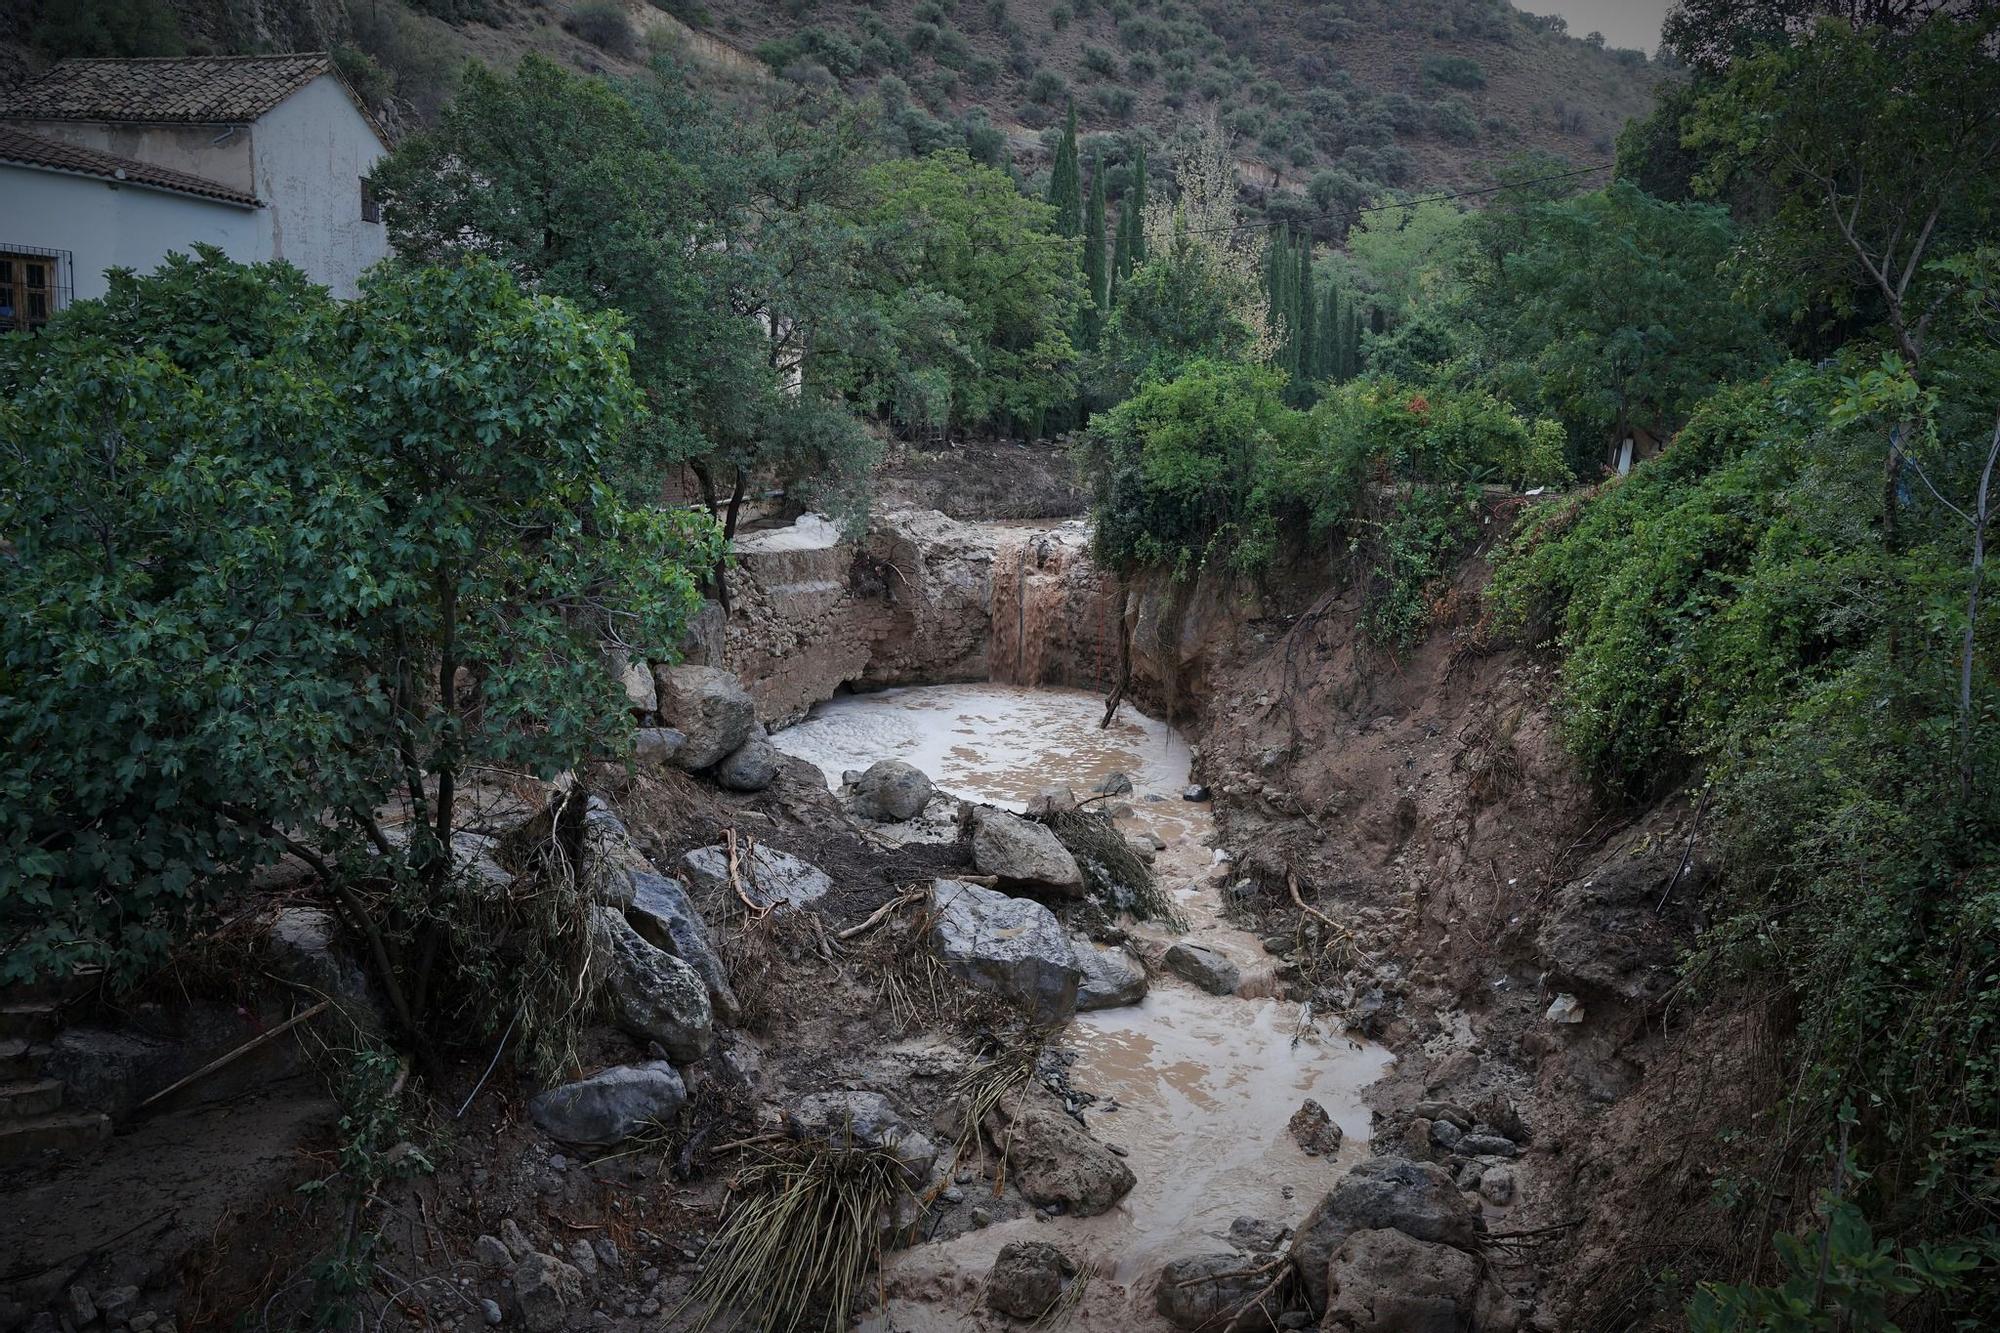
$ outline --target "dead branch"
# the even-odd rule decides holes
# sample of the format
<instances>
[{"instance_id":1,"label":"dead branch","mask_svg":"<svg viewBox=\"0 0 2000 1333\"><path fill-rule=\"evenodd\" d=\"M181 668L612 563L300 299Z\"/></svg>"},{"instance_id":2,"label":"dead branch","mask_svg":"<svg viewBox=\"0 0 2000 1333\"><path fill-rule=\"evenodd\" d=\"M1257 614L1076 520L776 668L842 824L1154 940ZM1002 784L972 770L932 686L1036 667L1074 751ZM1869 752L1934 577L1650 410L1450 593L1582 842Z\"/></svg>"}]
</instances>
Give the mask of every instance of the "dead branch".
<instances>
[{"instance_id":1,"label":"dead branch","mask_svg":"<svg viewBox=\"0 0 2000 1333\"><path fill-rule=\"evenodd\" d=\"M329 999L320 1001L300 1013L242 1044L143 1100L136 1109L140 1111L233 1062L251 1051L259 1048L296 1026L326 1010L333 1002Z\"/></svg>"}]
</instances>

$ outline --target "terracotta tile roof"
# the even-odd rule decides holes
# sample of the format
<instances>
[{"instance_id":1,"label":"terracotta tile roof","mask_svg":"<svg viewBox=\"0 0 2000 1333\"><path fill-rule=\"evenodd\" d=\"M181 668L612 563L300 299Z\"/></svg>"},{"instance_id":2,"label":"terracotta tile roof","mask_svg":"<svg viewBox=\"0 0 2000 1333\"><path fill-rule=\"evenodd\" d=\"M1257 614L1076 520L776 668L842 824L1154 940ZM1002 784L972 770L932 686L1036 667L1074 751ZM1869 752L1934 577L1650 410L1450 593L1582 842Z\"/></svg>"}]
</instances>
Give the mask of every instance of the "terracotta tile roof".
<instances>
[{"instance_id":1,"label":"terracotta tile roof","mask_svg":"<svg viewBox=\"0 0 2000 1333\"><path fill-rule=\"evenodd\" d=\"M0 124L0 164L13 163L115 180L136 186L204 197L248 207L257 207L260 201L229 186L192 175L37 136L5 124Z\"/></svg>"},{"instance_id":2,"label":"terracotta tile roof","mask_svg":"<svg viewBox=\"0 0 2000 1333\"><path fill-rule=\"evenodd\" d=\"M332 70L331 60L324 52L265 56L64 60L0 100L0 116L16 119L168 123L247 124L257 119L311 80Z\"/></svg>"}]
</instances>

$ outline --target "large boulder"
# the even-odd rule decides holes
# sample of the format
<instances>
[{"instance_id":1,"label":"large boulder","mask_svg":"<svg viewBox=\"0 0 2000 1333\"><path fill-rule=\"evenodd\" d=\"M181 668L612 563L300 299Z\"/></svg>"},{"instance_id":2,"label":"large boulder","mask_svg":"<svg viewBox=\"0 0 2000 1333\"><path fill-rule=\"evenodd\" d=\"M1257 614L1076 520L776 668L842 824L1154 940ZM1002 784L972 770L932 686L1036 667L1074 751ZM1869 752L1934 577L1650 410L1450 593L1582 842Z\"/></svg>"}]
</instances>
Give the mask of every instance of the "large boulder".
<instances>
[{"instance_id":1,"label":"large boulder","mask_svg":"<svg viewBox=\"0 0 2000 1333\"><path fill-rule=\"evenodd\" d=\"M1039 891L1067 898L1082 897L1085 887L1082 872L1075 859L1050 828L1001 810L986 808L976 811L972 849L975 867L982 874L996 876L1002 887Z\"/></svg>"},{"instance_id":2,"label":"large boulder","mask_svg":"<svg viewBox=\"0 0 2000 1333\"><path fill-rule=\"evenodd\" d=\"M704 918L690 900L681 880L660 873L637 845L622 822L607 808L593 808L588 816L596 865L596 894L600 901L625 910L629 922L646 941L691 965L706 984L714 1012L733 1022L738 1012L738 1002L731 989L726 968L712 944Z\"/></svg>"},{"instance_id":3,"label":"large boulder","mask_svg":"<svg viewBox=\"0 0 2000 1333\"><path fill-rule=\"evenodd\" d=\"M738 843L737 882L743 893L761 909L780 906L800 907L825 895L834 887L831 878L819 868L789 854L763 845ZM683 855L682 866L694 886L712 893L732 893L729 881L729 854L726 846L717 844L692 850Z\"/></svg>"},{"instance_id":4,"label":"large boulder","mask_svg":"<svg viewBox=\"0 0 2000 1333\"><path fill-rule=\"evenodd\" d=\"M1016 1318L1035 1320L1047 1315L1061 1298L1067 1277L1076 1267L1059 1248L1046 1242L1014 1241L1002 1247L989 1273L986 1285L986 1304L994 1310Z\"/></svg>"},{"instance_id":5,"label":"large boulder","mask_svg":"<svg viewBox=\"0 0 2000 1333\"><path fill-rule=\"evenodd\" d=\"M1360 1163L1340 1179L1300 1225L1290 1252L1314 1306L1324 1308L1327 1301L1327 1266L1335 1251L1354 1232L1386 1229L1398 1231L1414 1239L1471 1251L1477 1245L1481 1224L1478 1208L1459 1193L1451 1176L1438 1165L1384 1155Z\"/></svg>"},{"instance_id":6,"label":"large boulder","mask_svg":"<svg viewBox=\"0 0 2000 1333\"><path fill-rule=\"evenodd\" d=\"M546 1090L529 1102L529 1114L543 1131L559 1141L583 1145L608 1146L623 1141L649 1124L669 1120L686 1101L686 1086L671 1064L659 1061L633 1066L619 1066L602 1070L590 1077Z\"/></svg>"},{"instance_id":7,"label":"large boulder","mask_svg":"<svg viewBox=\"0 0 2000 1333\"><path fill-rule=\"evenodd\" d=\"M1066 1019L1075 1011L1080 974L1070 942L1052 911L1037 902L954 880L937 880L932 888L936 907L930 931L930 943L947 970L965 984L1007 1000L1040 1021L1054 1023Z\"/></svg>"},{"instance_id":8,"label":"large boulder","mask_svg":"<svg viewBox=\"0 0 2000 1333\"><path fill-rule=\"evenodd\" d=\"M1122 948L1102 949L1079 939L1073 942L1074 959L1080 975L1075 1006L1080 1012L1135 1005L1143 1001L1148 989L1148 980L1143 967Z\"/></svg>"},{"instance_id":9,"label":"large boulder","mask_svg":"<svg viewBox=\"0 0 2000 1333\"><path fill-rule=\"evenodd\" d=\"M796 1139L822 1141L837 1149L862 1149L887 1152L896 1158L913 1184L928 1180L940 1151L935 1143L900 1114L884 1096L870 1091L838 1089L810 1093L788 1107L784 1114L785 1129Z\"/></svg>"},{"instance_id":10,"label":"large boulder","mask_svg":"<svg viewBox=\"0 0 2000 1333\"><path fill-rule=\"evenodd\" d=\"M899 822L914 818L922 812L934 794L935 788L929 777L912 765L896 760L881 760L872 765L855 779L852 805L855 813L865 818L878 821Z\"/></svg>"},{"instance_id":11,"label":"large boulder","mask_svg":"<svg viewBox=\"0 0 2000 1333\"><path fill-rule=\"evenodd\" d=\"M635 1037L657 1042L674 1062L684 1064L701 1058L712 1036L713 1014L706 983L690 964L650 944L615 908L595 907L599 951L604 958L604 974L615 1023Z\"/></svg>"},{"instance_id":12,"label":"large boulder","mask_svg":"<svg viewBox=\"0 0 2000 1333\"><path fill-rule=\"evenodd\" d=\"M1136 1182L1127 1162L1093 1137L1052 1098L1045 1095L1019 1094L993 1112L986 1127L992 1139L1008 1143L1006 1166L1007 1176L1033 1204L1054 1206L1079 1216L1093 1216L1108 1211L1124 1198Z\"/></svg>"},{"instance_id":13,"label":"large boulder","mask_svg":"<svg viewBox=\"0 0 2000 1333\"><path fill-rule=\"evenodd\" d=\"M1483 1282L1479 1258L1451 1246L1418 1240L1394 1229L1361 1230L1347 1237L1330 1262L1327 1274L1329 1298L1321 1328L1339 1333L1458 1333L1469 1328L1494 1333L1512 1323L1500 1309L1499 1293Z\"/></svg>"},{"instance_id":14,"label":"large boulder","mask_svg":"<svg viewBox=\"0 0 2000 1333\"><path fill-rule=\"evenodd\" d=\"M778 774L782 753L762 734L754 734L722 763L716 771L716 781L730 790L747 793L761 791L770 786Z\"/></svg>"},{"instance_id":15,"label":"large boulder","mask_svg":"<svg viewBox=\"0 0 2000 1333\"><path fill-rule=\"evenodd\" d=\"M750 738L756 726L755 705L733 674L715 667L682 665L658 668L655 673L661 721L686 737L669 762L685 771L708 770L735 752Z\"/></svg>"},{"instance_id":16,"label":"large boulder","mask_svg":"<svg viewBox=\"0 0 2000 1333\"><path fill-rule=\"evenodd\" d=\"M1169 1262L1161 1273L1155 1299L1156 1311L1176 1328L1187 1330L1231 1328L1243 1332L1274 1329L1284 1306L1275 1293L1274 1273L1255 1273L1268 1262L1229 1252L1193 1256Z\"/></svg>"},{"instance_id":17,"label":"large boulder","mask_svg":"<svg viewBox=\"0 0 2000 1333\"><path fill-rule=\"evenodd\" d=\"M1240 969L1228 957L1216 950L1198 944L1182 941L1174 944L1166 952L1164 961L1167 967L1177 975L1212 994L1227 995L1233 993L1240 982Z\"/></svg>"}]
</instances>

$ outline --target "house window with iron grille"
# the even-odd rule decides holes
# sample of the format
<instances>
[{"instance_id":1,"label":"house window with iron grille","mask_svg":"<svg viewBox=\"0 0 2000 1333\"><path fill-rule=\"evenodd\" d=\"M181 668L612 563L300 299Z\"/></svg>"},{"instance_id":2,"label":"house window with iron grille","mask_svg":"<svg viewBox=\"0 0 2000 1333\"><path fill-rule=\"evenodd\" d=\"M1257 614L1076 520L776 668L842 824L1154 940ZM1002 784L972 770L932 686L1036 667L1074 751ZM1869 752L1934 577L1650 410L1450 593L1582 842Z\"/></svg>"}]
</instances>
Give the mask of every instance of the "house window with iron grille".
<instances>
[{"instance_id":1,"label":"house window with iron grille","mask_svg":"<svg viewBox=\"0 0 2000 1333\"><path fill-rule=\"evenodd\" d=\"M0 331L29 330L42 326L66 302L67 292L62 254L52 252L26 252L0 248Z\"/></svg>"}]
</instances>

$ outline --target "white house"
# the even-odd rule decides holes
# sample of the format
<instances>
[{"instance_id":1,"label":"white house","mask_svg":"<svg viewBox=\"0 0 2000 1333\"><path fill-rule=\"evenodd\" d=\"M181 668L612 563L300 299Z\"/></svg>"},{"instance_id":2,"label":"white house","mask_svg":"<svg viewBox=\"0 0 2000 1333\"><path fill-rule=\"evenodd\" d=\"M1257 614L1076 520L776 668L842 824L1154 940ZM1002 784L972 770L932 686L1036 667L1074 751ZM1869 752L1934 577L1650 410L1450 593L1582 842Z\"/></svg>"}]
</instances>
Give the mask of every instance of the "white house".
<instances>
[{"instance_id":1,"label":"white house","mask_svg":"<svg viewBox=\"0 0 2000 1333\"><path fill-rule=\"evenodd\" d=\"M64 61L0 99L0 327L33 327L69 301L103 295L109 267L150 271L168 254L205 242L244 262L285 259L340 297L353 297L362 271L389 253L388 240L364 178L387 149L382 134L324 53L271 56Z\"/></svg>"}]
</instances>

